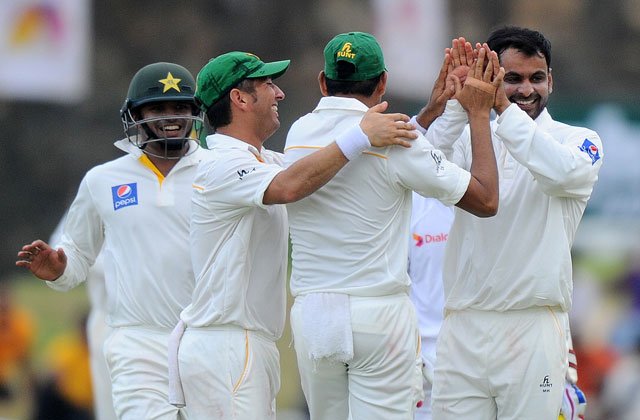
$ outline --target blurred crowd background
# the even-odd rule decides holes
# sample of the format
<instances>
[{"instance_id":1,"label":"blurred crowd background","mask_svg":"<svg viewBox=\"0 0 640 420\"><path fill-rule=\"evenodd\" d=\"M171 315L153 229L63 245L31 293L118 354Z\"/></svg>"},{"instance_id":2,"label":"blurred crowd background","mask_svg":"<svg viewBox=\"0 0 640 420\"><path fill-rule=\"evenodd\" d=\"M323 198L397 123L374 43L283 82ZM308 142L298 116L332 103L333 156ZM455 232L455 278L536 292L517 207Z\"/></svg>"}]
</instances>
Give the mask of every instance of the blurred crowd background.
<instances>
[{"instance_id":1,"label":"blurred crowd background","mask_svg":"<svg viewBox=\"0 0 640 420\"><path fill-rule=\"evenodd\" d=\"M16 252L23 244L37 238L48 239L72 199L83 174L94 165L120 156L112 143L123 135L119 114L131 77L140 67L159 60L180 63L195 73L212 57L231 50L251 51L265 60L292 59L291 68L278 82L287 97L279 106L282 127L265 145L281 151L288 126L301 115L313 109L319 97L316 78L323 65L322 47L334 34L356 30L371 32L381 41L388 64L390 110L415 114L427 100L445 49L453 37L462 36L473 42L482 42L493 28L508 23L541 30L552 42L554 89L548 108L555 119L596 129L604 142L604 166L574 243L574 305L571 315L581 386L588 396L587 419L640 419L640 151L640 0L473 0L201 0L181 1L159 0L1 0L0 9L0 177L6 181L0 195L0 418L35 419L42 398L57 389L61 397L77 407L90 407L86 367L80 362L86 354L82 326L89 304L83 287L68 293L56 293L14 266ZM280 342L283 376L278 410L280 419L302 419L306 417L288 333Z\"/></svg>"}]
</instances>

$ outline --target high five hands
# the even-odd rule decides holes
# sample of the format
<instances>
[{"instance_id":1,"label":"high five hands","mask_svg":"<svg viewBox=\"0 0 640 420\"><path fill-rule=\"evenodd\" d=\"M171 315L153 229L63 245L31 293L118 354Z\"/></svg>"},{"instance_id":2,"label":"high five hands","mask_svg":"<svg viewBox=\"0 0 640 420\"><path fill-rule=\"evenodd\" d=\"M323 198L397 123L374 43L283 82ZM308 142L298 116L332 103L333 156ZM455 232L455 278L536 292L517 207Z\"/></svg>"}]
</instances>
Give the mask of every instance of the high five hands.
<instances>
[{"instance_id":1,"label":"high five hands","mask_svg":"<svg viewBox=\"0 0 640 420\"><path fill-rule=\"evenodd\" d=\"M428 104L421 110L417 117L418 123L426 129L444 110L447 101L453 98L458 99L470 73L472 78L481 83L471 82L474 88L489 94L492 89L482 83L488 83L494 87L494 109L501 110L497 107L497 103L509 103L502 87L503 70L501 76L499 61L496 53L490 50L487 44L476 44L476 49L463 37L459 37L452 40L451 48L445 48L445 56L440 71L432 89ZM483 56L479 65L480 51L484 50ZM472 89L468 88L464 100L469 94ZM490 64L490 71L484 71ZM479 89L479 86L484 86L486 90ZM484 72L479 72L480 68Z\"/></svg>"}]
</instances>

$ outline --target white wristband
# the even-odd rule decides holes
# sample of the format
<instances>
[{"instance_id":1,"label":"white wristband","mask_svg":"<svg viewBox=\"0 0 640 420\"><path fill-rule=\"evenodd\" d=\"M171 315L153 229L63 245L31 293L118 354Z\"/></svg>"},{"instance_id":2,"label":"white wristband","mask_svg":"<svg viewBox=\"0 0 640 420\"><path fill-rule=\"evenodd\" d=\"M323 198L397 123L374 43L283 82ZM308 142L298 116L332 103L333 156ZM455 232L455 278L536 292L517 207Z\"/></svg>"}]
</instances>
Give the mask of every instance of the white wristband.
<instances>
[{"instance_id":1,"label":"white wristband","mask_svg":"<svg viewBox=\"0 0 640 420\"><path fill-rule=\"evenodd\" d=\"M356 158L365 150L371 146L368 138L361 128L359 124L356 124L355 126L349 129L338 136L335 141L338 146L346 158L350 161Z\"/></svg>"}]
</instances>

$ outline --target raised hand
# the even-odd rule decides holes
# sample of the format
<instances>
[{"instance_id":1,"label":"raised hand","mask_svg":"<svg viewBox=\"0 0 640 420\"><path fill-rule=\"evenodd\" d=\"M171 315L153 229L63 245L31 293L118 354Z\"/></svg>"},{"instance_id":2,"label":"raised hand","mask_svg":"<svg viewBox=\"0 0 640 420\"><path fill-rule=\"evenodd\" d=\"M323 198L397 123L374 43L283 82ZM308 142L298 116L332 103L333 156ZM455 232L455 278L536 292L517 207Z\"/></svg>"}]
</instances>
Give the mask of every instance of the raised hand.
<instances>
[{"instance_id":1,"label":"raised hand","mask_svg":"<svg viewBox=\"0 0 640 420\"><path fill-rule=\"evenodd\" d=\"M466 41L464 37L460 37L452 40L452 46L449 50L452 57L451 66L448 73L457 76L462 84L464 84L468 73L477 57L477 52L474 52L470 42Z\"/></svg>"},{"instance_id":2,"label":"raised hand","mask_svg":"<svg viewBox=\"0 0 640 420\"><path fill-rule=\"evenodd\" d=\"M416 121L426 130L434 120L443 113L447 102L452 97L455 92L455 88L452 79L448 78L449 71L452 69L452 57L448 47L445 52L445 57L437 78L432 89L429 101L421 110L416 117Z\"/></svg>"},{"instance_id":3,"label":"raised hand","mask_svg":"<svg viewBox=\"0 0 640 420\"><path fill-rule=\"evenodd\" d=\"M413 124L411 125L409 116L401 113L392 113L386 114L382 113L388 108L388 103L384 101L368 109L360 123L360 127L367 136L372 146L377 147L383 147L391 145L400 145L404 147L411 147L410 140L416 139L418 135Z\"/></svg>"},{"instance_id":4,"label":"raised hand","mask_svg":"<svg viewBox=\"0 0 640 420\"><path fill-rule=\"evenodd\" d=\"M64 252L61 248L57 250L53 249L45 242L41 240L37 240L29 244L24 245L17 254L18 258L16 262L16 266L23 267L29 270L37 277L43 280L53 281L62 275L66 267L67 262L67 258Z\"/></svg>"},{"instance_id":5,"label":"raised hand","mask_svg":"<svg viewBox=\"0 0 640 420\"><path fill-rule=\"evenodd\" d=\"M460 79L454 76L454 80L456 88L456 92L455 96L468 113L481 112L488 112L494 106L496 91L501 84L504 76L504 69L499 66L498 58L496 53L483 46L478 51L478 56L475 62L468 72L467 77L463 87Z\"/></svg>"}]
</instances>

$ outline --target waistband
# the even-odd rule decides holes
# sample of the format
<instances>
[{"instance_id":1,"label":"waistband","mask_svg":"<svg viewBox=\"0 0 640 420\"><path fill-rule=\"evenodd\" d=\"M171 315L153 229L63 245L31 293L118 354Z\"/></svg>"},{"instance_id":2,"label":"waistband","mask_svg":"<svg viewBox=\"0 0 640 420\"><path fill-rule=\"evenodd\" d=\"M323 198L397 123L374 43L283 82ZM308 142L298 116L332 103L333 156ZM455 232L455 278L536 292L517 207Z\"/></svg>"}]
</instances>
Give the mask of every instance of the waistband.
<instances>
[{"instance_id":1,"label":"waistband","mask_svg":"<svg viewBox=\"0 0 640 420\"><path fill-rule=\"evenodd\" d=\"M364 296L347 294L351 302L368 301L372 300L381 301L387 301L400 300L409 298L409 294L406 292L399 292L399 293L377 296ZM302 300L307 296L314 293L326 293L324 292L313 292L299 295L295 297L294 301ZM335 292L325 292L330 293L340 294L339 292Z\"/></svg>"},{"instance_id":2,"label":"waistband","mask_svg":"<svg viewBox=\"0 0 640 420\"><path fill-rule=\"evenodd\" d=\"M547 313L549 312L560 315L567 314L569 313L565 311L559 306L531 306L533 307L518 309L512 309L503 311L491 310L484 310L471 308L457 309L444 309L444 317L458 313L466 313L482 315L484 314L488 315L495 314L517 314L532 313L543 312Z\"/></svg>"},{"instance_id":3,"label":"waistband","mask_svg":"<svg viewBox=\"0 0 640 420\"><path fill-rule=\"evenodd\" d=\"M214 325L197 327L189 326L185 327L185 332L193 332L195 333L232 331L244 333L245 332L250 335L254 336L273 342L278 341L274 337L262 331L254 330L249 330L240 326L232 324L221 324L219 325Z\"/></svg>"},{"instance_id":4,"label":"waistband","mask_svg":"<svg viewBox=\"0 0 640 420\"><path fill-rule=\"evenodd\" d=\"M148 325L133 325L129 326L119 326L111 327L114 331L116 330L135 331L148 332L162 334L170 334L174 327L146 326Z\"/></svg>"}]
</instances>

